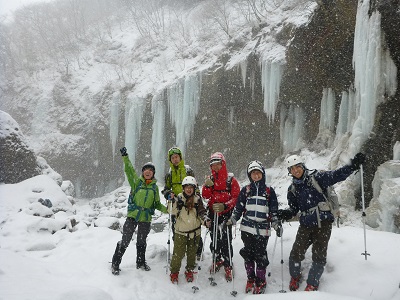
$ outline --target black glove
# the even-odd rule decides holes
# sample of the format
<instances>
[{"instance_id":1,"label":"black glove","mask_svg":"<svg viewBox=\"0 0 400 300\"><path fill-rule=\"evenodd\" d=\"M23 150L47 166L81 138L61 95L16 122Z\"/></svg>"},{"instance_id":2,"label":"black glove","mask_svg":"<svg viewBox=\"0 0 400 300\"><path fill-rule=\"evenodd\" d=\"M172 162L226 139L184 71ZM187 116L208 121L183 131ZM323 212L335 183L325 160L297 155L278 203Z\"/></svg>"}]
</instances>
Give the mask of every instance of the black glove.
<instances>
[{"instance_id":1,"label":"black glove","mask_svg":"<svg viewBox=\"0 0 400 300\"><path fill-rule=\"evenodd\" d=\"M283 232L282 224L279 222L279 224L277 224L275 228L277 237L281 237Z\"/></svg>"},{"instance_id":2,"label":"black glove","mask_svg":"<svg viewBox=\"0 0 400 300\"><path fill-rule=\"evenodd\" d=\"M121 155L124 156L128 156L127 150L126 147L124 147L120 149Z\"/></svg>"},{"instance_id":3,"label":"black glove","mask_svg":"<svg viewBox=\"0 0 400 300\"><path fill-rule=\"evenodd\" d=\"M366 159L366 156L362 153L357 153L351 161L351 166L353 170L358 170L360 169L360 165L364 163Z\"/></svg>"},{"instance_id":4,"label":"black glove","mask_svg":"<svg viewBox=\"0 0 400 300\"><path fill-rule=\"evenodd\" d=\"M287 221L293 218L293 214L291 210L289 209L279 209L277 212L277 216L279 220L285 220Z\"/></svg>"},{"instance_id":5,"label":"black glove","mask_svg":"<svg viewBox=\"0 0 400 300\"><path fill-rule=\"evenodd\" d=\"M179 198L177 202L177 209L180 210L183 208L184 204L183 200Z\"/></svg>"}]
</instances>

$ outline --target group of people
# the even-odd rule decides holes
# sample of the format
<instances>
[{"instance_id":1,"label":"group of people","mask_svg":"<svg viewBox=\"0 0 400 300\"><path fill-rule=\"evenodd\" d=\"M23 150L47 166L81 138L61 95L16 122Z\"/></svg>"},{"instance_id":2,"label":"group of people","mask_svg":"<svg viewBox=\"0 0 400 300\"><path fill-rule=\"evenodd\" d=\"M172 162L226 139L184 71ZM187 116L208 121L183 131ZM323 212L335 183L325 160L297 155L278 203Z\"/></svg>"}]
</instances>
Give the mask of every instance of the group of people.
<instances>
[{"instance_id":1,"label":"group of people","mask_svg":"<svg viewBox=\"0 0 400 300\"><path fill-rule=\"evenodd\" d=\"M365 161L365 155L361 153L356 154L349 164L333 171L325 171L309 170L300 156L292 155L285 160L288 171L293 183L289 186L287 196L289 209L278 209L278 201L274 189L266 183L265 170L262 164L256 160L250 162L247 167L247 174L250 183L241 188L233 174L228 172L224 155L219 152L212 154L209 160L211 174L207 176L201 190L190 166L185 165L181 149L174 147L168 151L169 170L165 177L165 187L161 192L167 201L166 206L161 203L157 184L155 178L155 167L151 162L144 164L139 177L128 158L127 148L120 149L123 160L125 173L131 188L128 200L128 214L123 227L122 240L118 242L112 259L111 271L115 275L119 274L121 260L137 228L137 250L136 269L151 270L145 261L146 239L150 231L150 223L155 210L170 214L174 245L170 268L170 279L172 283L178 283L182 260L186 254L185 279L189 282L193 281L196 259L200 259L204 248L201 236L201 226L205 226L211 237L210 247L213 257L210 273L214 273L223 268L225 272L225 278L228 282L233 280L232 265L233 250L232 245L232 227L241 219L240 226L241 236L244 246L239 252L243 259L247 277L245 293L263 294L266 287L266 269L269 264L267 252L267 244L273 228L278 237L282 237L282 221L288 221L299 214L299 228L289 258L289 270L291 278L289 288L292 292L298 290L302 280L301 263L304 259L307 249L312 245L312 265L309 271L305 291L316 291L326 263L328 242L330 238L334 217L331 210L321 203L326 203L326 196L315 188L314 179L324 191L336 183L344 180L360 167Z\"/></svg>"}]
</instances>

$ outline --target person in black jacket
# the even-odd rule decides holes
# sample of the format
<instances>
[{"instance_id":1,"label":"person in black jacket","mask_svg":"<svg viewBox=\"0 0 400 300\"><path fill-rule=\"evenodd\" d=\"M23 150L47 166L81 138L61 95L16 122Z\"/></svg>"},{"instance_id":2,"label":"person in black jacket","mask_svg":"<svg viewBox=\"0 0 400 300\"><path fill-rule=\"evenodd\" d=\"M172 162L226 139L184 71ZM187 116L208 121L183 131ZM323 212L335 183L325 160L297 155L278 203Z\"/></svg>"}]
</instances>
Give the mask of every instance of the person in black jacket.
<instances>
[{"instance_id":1,"label":"person in black jacket","mask_svg":"<svg viewBox=\"0 0 400 300\"><path fill-rule=\"evenodd\" d=\"M291 277L289 288L292 292L298 290L302 278L301 269L301 261L304 260L307 249L312 245L312 265L308 274L306 291L313 291L318 290L319 284L326 262L328 243L331 235L332 225L334 217L323 195L317 190L312 182L314 177L323 191L336 183L344 180L351 175L354 171L358 170L365 160L365 154L359 153L352 159L350 164L333 171L326 171L308 170L305 165L303 160L299 156L295 155L290 156L286 160L288 171L293 178L292 184L288 188L287 198L290 209L278 211L278 217L287 220L300 213L299 221L300 225L289 258L289 269Z\"/></svg>"},{"instance_id":2,"label":"person in black jacket","mask_svg":"<svg viewBox=\"0 0 400 300\"><path fill-rule=\"evenodd\" d=\"M278 201L274 189L266 184L265 170L262 164L258 161L251 161L247 168L247 172L250 183L242 188L232 216L230 220L226 224L235 224L242 217L240 228L241 232L241 236L244 246L238 253L243 257L247 276L247 282L245 290L246 293L261 294L265 293L266 283L266 269L269 264L267 252L267 244L272 231L271 227L275 228L278 237L281 235L282 227L280 222L277 217L278 205Z\"/></svg>"}]
</instances>

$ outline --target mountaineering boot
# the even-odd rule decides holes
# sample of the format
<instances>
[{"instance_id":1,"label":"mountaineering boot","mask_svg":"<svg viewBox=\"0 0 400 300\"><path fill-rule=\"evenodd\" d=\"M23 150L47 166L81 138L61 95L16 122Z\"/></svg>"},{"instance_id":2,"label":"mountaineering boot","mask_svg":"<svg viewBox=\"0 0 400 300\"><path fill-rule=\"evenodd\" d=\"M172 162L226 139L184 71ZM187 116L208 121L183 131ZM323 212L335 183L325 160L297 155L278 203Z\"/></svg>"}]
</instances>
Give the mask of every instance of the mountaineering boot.
<instances>
[{"instance_id":1,"label":"mountaineering boot","mask_svg":"<svg viewBox=\"0 0 400 300\"><path fill-rule=\"evenodd\" d=\"M255 281L254 279L248 279L246 284L245 293L251 293L253 289Z\"/></svg>"},{"instance_id":2,"label":"mountaineering boot","mask_svg":"<svg viewBox=\"0 0 400 300\"><path fill-rule=\"evenodd\" d=\"M151 269L147 264L145 261L144 262L138 263L136 264L136 268L139 269L141 269L145 271L150 271Z\"/></svg>"},{"instance_id":3,"label":"mountaineering boot","mask_svg":"<svg viewBox=\"0 0 400 300\"><path fill-rule=\"evenodd\" d=\"M187 282L193 282L194 278L193 275L195 274L191 271L185 271L185 277Z\"/></svg>"},{"instance_id":4,"label":"mountaineering boot","mask_svg":"<svg viewBox=\"0 0 400 300\"><path fill-rule=\"evenodd\" d=\"M141 269L145 271L150 271L151 269L147 264L145 258L146 245L136 245L137 251L136 267L137 269Z\"/></svg>"},{"instance_id":5,"label":"mountaineering boot","mask_svg":"<svg viewBox=\"0 0 400 300\"><path fill-rule=\"evenodd\" d=\"M309 284L308 283L305 289L305 291L316 291L318 290L318 286L314 286Z\"/></svg>"},{"instance_id":6,"label":"mountaineering boot","mask_svg":"<svg viewBox=\"0 0 400 300\"><path fill-rule=\"evenodd\" d=\"M230 266L224 266L225 274L226 281L228 282L232 281L233 274L232 273L232 267Z\"/></svg>"},{"instance_id":7,"label":"mountaineering boot","mask_svg":"<svg viewBox=\"0 0 400 300\"><path fill-rule=\"evenodd\" d=\"M111 270L113 275L119 275L120 271L119 266L112 264L111 266Z\"/></svg>"},{"instance_id":8,"label":"mountaineering boot","mask_svg":"<svg viewBox=\"0 0 400 300\"><path fill-rule=\"evenodd\" d=\"M171 273L170 275L170 279L173 284L176 284L174 283L178 284L178 277L179 273L178 272L176 273Z\"/></svg>"},{"instance_id":9,"label":"mountaineering boot","mask_svg":"<svg viewBox=\"0 0 400 300\"><path fill-rule=\"evenodd\" d=\"M217 259L214 266L214 264L212 264L212 266L210 268L210 274L214 272L214 268L215 268L215 272L218 272L222 266L224 262L222 259Z\"/></svg>"},{"instance_id":10,"label":"mountaineering boot","mask_svg":"<svg viewBox=\"0 0 400 300\"><path fill-rule=\"evenodd\" d=\"M112 259L112 263L111 270L113 275L119 275L120 271L119 265L120 265L122 258L123 254L125 253L126 249L121 246L121 242L122 241L118 242L113 256Z\"/></svg>"},{"instance_id":11,"label":"mountaineering boot","mask_svg":"<svg viewBox=\"0 0 400 300\"><path fill-rule=\"evenodd\" d=\"M256 283L254 287L253 294L264 294L266 286L266 281L264 280L256 280Z\"/></svg>"},{"instance_id":12,"label":"mountaineering boot","mask_svg":"<svg viewBox=\"0 0 400 300\"><path fill-rule=\"evenodd\" d=\"M299 287L301 280L301 275L297 276L299 277L291 277L291 279L289 285L289 290L292 291L296 291L300 288Z\"/></svg>"}]
</instances>

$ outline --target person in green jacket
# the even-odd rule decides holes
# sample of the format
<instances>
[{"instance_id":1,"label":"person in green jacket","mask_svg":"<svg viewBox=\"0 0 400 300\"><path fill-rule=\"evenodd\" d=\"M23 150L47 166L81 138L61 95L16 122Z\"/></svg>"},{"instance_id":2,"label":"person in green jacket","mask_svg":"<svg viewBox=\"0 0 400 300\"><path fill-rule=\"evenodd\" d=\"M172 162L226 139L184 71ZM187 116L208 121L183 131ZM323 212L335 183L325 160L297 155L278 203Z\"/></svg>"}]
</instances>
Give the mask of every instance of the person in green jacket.
<instances>
[{"instance_id":1,"label":"person in green jacket","mask_svg":"<svg viewBox=\"0 0 400 300\"><path fill-rule=\"evenodd\" d=\"M112 260L112 265L111 270L113 275L119 275L120 270L119 265L137 227L137 239L136 246L137 250L136 267L149 272L150 268L145 261L146 241L147 237L150 231L151 219L155 209L167 214L167 208L161 204L159 196L159 190L154 177L155 173L155 167L153 163L149 162L142 166L142 173L140 177L137 174L129 159L126 147L120 148L124 164L124 170L131 188L130 194L128 200L128 211L127 218L123 227L122 240L118 242Z\"/></svg>"},{"instance_id":2,"label":"person in green jacket","mask_svg":"<svg viewBox=\"0 0 400 300\"><path fill-rule=\"evenodd\" d=\"M173 147L168 150L168 160L170 167L168 172L165 176L165 186L161 192L164 196L167 201L174 201L178 194L183 193L182 181L188 176L195 177L193 169L188 165L184 161L182 152L180 148L176 147ZM203 243L201 237L200 238L199 245L197 251L197 260L200 260L203 248ZM171 216L172 225L173 241L175 237L175 222L176 220L174 215ZM200 197L200 191L198 187L195 187L195 193Z\"/></svg>"}]
</instances>

